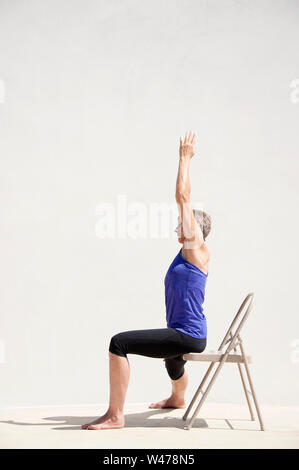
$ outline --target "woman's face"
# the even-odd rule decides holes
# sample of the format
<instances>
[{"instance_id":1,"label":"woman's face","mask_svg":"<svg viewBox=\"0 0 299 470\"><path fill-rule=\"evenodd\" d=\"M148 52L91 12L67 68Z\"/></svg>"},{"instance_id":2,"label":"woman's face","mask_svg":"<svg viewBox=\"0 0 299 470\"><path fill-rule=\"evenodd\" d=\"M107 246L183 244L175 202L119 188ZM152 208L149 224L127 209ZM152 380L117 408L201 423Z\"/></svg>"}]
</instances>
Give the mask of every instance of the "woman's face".
<instances>
[{"instance_id":1,"label":"woman's face","mask_svg":"<svg viewBox=\"0 0 299 470\"><path fill-rule=\"evenodd\" d=\"M176 233L177 231L178 239L179 243L184 243L185 238L184 237L183 229L182 224L179 217L178 218L178 224L175 230Z\"/></svg>"},{"instance_id":2,"label":"woman's face","mask_svg":"<svg viewBox=\"0 0 299 470\"><path fill-rule=\"evenodd\" d=\"M179 243L184 243L185 239L182 224L179 216L178 218L178 224L175 230L176 233L177 231L178 239ZM197 223L200 223L198 222L200 221L196 220Z\"/></svg>"}]
</instances>

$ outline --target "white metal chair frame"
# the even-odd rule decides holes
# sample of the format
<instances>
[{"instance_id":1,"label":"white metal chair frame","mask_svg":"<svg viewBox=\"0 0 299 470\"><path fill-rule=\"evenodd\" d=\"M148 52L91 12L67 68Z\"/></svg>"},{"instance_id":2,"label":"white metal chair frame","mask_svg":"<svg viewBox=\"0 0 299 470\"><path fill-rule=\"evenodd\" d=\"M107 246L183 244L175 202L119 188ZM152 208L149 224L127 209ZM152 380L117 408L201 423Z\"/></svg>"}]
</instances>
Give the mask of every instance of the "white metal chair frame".
<instances>
[{"instance_id":1,"label":"white metal chair frame","mask_svg":"<svg viewBox=\"0 0 299 470\"><path fill-rule=\"evenodd\" d=\"M214 383L216 378L223 366L226 362L237 363L243 387L251 418L251 421L255 419L249 395L252 395L259 421L261 431L265 430L259 407L251 378L248 365L251 361L251 357L245 355L243 343L240 336L240 332L248 316L252 309L254 297L254 293L249 293L244 300L241 305L216 353L188 353L183 355L183 359L192 361L211 362L211 363L182 419L186 420L193 405L199 394L202 393L202 396L194 413L187 426L184 427L185 430L190 430L195 420L198 413ZM203 387L214 366L214 365L219 362L218 366L211 379L205 391L204 392ZM235 333L232 331L248 300L251 299L243 317L236 328ZM250 390L247 389L246 383L241 364L244 364ZM221 351L227 343L229 343L225 351ZM238 346L240 350L238 354ZM230 353L234 350L233 354Z\"/></svg>"}]
</instances>

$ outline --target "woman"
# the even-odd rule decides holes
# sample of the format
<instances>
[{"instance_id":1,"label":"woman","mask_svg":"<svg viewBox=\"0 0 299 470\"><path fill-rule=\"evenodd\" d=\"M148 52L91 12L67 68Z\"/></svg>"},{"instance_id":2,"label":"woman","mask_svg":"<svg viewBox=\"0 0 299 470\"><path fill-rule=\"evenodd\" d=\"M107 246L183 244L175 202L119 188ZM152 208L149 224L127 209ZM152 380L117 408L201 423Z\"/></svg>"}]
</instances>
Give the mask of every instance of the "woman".
<instances>
[{"instance_id":1,"label":"woman","mask_svg":"<svg viewBox=\"0 0 299 470\"><path fill-rule=\"evenodd\" d=\"M125 398L129 381L130 369L127 354L136 354L156 358L165 358L165 366L172 383L172 392L171 396L159 402L150 404L149 408L185 408L184 394L187 386L188 378L183 366L186 362L182 357L183 353L194 352L202 352L206 346L206 321L202 306L204 301L205 287L208 274L209 251L205 241L211 227L211 219L205 212L193 210L190 204L190 189L189 170L190 160L194 156L195 134L191 132L186 132L184 142L180 136L179 154L180 158L176 184L176 201L179 209L178 226L175 230L178 234L178 240L183 246L171 264L164 279L167 328L156 329L134 330L118 333L111 338L109 350L110 399L108 410L104 415L92 422L85 424L81 428L94 430L122 428L125 424L123 412Z\"/></svg>"}]
</instances>

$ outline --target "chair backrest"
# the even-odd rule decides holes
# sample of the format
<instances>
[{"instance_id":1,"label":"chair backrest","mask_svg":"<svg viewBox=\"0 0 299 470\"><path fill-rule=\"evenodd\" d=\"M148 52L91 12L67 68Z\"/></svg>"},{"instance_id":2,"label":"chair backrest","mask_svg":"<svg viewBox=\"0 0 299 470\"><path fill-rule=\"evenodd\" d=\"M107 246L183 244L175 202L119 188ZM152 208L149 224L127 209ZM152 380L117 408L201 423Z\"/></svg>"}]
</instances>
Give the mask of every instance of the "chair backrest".
<instances>
[{"instance_id":1,"label":"chair backrest","mask_svg":"<svg viewBox=\"0 0 299 470\"><path fill-rule=\"evenodd\" d=\"M238 311L228 329L224 337L223 341L222 341L218 350L221 351L226 344L229 343L227 347L226 352L231 350L233 348L239 337L239 334L248 316L252 309L253 305L254 297L254 293L249 293L245 298L242 303ZM240 318L243 311L244 311L246 304L248 304L244 314L243 314L242 318ZM234 327L236 329L233 331Z\"/></svg>"}]
</instances>

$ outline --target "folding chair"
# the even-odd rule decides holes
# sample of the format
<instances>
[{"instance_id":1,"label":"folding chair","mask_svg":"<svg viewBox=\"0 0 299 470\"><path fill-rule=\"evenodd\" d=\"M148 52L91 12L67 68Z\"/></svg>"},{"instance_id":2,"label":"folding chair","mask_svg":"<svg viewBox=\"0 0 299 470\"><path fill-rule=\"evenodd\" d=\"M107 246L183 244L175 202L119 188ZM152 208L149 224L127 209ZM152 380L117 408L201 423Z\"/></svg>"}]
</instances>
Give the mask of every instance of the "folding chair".
<instances>
[{"instance_id":1,"label":"folding chair","mask_svg":"<svg viewBox=\"0 0 299 470\"><path fill-rule=\"evenodd\" d=\"M183 428L186 430L190 430L198 413L214 383L217 376L225 363L236 363L238 367L250 414L251 420L255 419L250 401L249 393L252 395L259 421L261 431L264 431L264 426L249 370L248 363L252 362L250 356L246 356L240 335L240 332L252 308L254 296L254 293L249 293L242 303L227 332L217 352L197 353L187 353L183 355L183 359L187 361L192 361L211 362L211 363L190 404L183 417L183 421L187 419L189 413L199 394L202 393L200 401L188 425ZM219 363L205 391L202 389L216 363ZM244 364L246 374L248 379L250 390L247 389L241 364ZM236 326L237 321L250 298L249 304L238 326ZM223 347L228 344L227 348L223 352ZM234 334L233 327L236 327Z\"/></svg>"}]
</instances>

